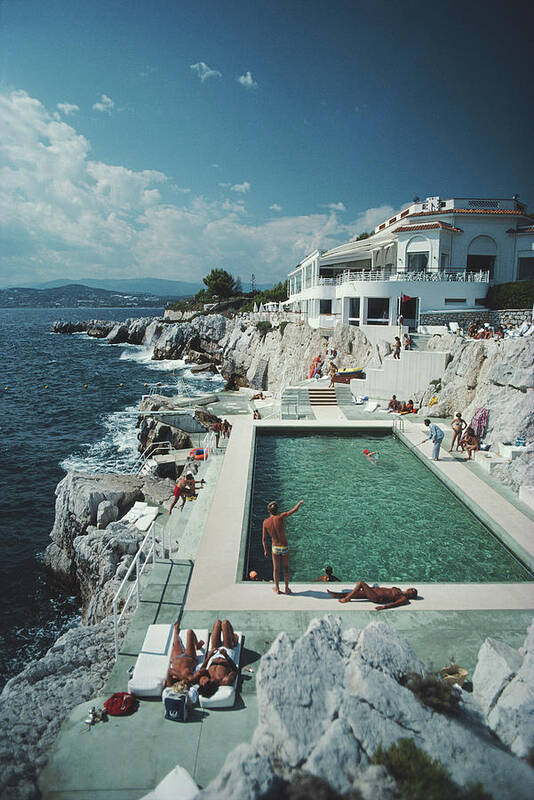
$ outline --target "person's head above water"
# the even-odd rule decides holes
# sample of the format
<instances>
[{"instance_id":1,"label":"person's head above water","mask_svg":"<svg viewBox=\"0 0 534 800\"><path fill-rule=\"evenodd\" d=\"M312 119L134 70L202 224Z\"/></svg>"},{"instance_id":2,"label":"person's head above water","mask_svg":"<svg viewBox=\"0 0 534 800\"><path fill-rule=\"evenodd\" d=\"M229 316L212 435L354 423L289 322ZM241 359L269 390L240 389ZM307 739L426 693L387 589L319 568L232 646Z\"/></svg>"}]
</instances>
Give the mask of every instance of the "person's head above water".
<instances>
[{"instance_id":1,"label":"person's head above water","mask_svg":"<svg viewBox=\"0 0 534 800\"><path fill-rule=\"evenodd\" d=\"M270 514L276 515L278 512L278 506L276 502L272 501L268 503L267 509Z\"/></svg>"},{"instance_id":2,"label":"person's head above water","mask_svg":"<svg viewBox=\"0 0 534 800\"><path fill-rule=\"evenodd\" d=\"M363 451L365 455L368 455L370 451L366 448L367 449L363 449L365 450Z\"/></svg>"}]
</instances>

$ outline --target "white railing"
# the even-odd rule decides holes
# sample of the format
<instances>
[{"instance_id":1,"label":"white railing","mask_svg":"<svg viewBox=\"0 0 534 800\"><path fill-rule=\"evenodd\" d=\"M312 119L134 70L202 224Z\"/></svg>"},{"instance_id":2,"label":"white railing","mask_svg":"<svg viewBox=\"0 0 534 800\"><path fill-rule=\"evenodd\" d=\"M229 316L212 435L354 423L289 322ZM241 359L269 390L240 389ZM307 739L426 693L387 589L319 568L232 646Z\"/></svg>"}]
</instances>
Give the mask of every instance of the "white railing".
<instances>
[{"instance_id":1,"label":"white railing","mask_svg":"<svg viewBox=\"0 0 534 800\"><path fill-rule=\"evenodd\" d=\"M394 417L392 424L393 432L397 431L398 432L404 432L405 426L405 421L403 417L396 417L395 419Z\"/></svg>"},{"instance_id":2,"label":"white railing","mask_svg":"<svg viewBox=\"0 0 534 800\"><path fill-rule=\"evenodd\" d=\"M152 556L152 564L156 564L156 527L157 523L155 519L150 527L137 552L113 599L114 640L115 652L115 659L117 659L119 651L119 636L118 631L120 622L124 613L128 606L133 594L135 593L135 608L137 608L140 598L140 579ZM125 585L135 569L135 579L132 586L127 594L119 614L118 609L120 596ZM144 558L142 565L140 563L143 556ZM163 539L162 546L164 547Z\"/></svg>"},{"instance_id":3,"label":"white railing","mask_svg":"<svg viewBox=\"0 0 534 800\"><path fill-rule=\"evenodd\" d=\"M152 457L156 455L169 454L172 449L172 443L166 441L162 442L154 442L144 451L136 459L130 471L130 474L135 475L139 475L146 462Z\"/></svg>"},{"instance_id":4,"label":"white railing","mask_svg":"<svg viewBox=\"0 0 534 800\"><path fill-rule=\"evenodd\" d=\"M417 271L394 272L385 268L384 270L368 270L346 271L335 277L328 278L320 277L315 280L314 286L335 286L358 281L370 282L377 281L413 281L434 282L438 281L451 282L489 282L490 278L489 271L482 271L474 272L463 269L453 270Z\"/></svg>"}]
</instances>

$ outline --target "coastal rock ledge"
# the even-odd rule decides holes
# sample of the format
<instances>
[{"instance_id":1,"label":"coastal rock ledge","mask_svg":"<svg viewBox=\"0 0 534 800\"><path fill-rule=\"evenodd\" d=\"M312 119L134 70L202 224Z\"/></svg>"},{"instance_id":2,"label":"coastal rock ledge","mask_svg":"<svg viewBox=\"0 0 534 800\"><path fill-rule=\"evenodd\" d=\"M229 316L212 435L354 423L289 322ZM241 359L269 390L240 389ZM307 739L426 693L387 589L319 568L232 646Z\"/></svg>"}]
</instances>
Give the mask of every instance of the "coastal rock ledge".
<instances>
[{"instance_id":1,"label":"coastal rock ledge","mask_svg":"<svg viewBox=\"0 0 534 800\"><path fill-rule=\"evenodd\" d=\"M505 747L524 755L534 742L534 697L531 671L534 657L534 623L530 626L523 650L501 652L497 677L493 673L491 689L486 691L486 680L495 661L496 645L489 639L480 650L473 695L461 690L457 712L447 716L422 703L405 683L405 676L425 670L408 643L393 627L381 621L372 622L363 630L342 630L341 619L333 616L313 620L304 636L294 642L282 632L262 659L257 675L258 725L250 743L241 745L229 754L219 776L198 795L203 800L254 800L265 797L286 797L282 787L303 772L325 779L335 791L344 794L357 790L364 800L393 800L401 795L392 777L371 759L380 748L387 750L401 739L409 739L423 752L442 763L456 785L480 784L489 797L520 800L534 797L534 769ZM489 734L488 714L491 727L502 741Z\"/></svg>"}]
</instances>

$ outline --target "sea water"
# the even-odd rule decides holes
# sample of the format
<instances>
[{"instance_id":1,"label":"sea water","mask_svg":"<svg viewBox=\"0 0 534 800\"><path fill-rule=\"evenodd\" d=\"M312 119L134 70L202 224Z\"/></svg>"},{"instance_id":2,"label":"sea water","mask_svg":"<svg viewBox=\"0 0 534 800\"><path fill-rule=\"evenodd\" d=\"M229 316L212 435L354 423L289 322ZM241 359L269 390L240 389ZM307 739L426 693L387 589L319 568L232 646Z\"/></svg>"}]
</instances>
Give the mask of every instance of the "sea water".
<instances>
[{"instance_id":1,"label":"sea water","mask_svg":"<svg viewBox=\"0 0 534 800\"><path fill-rule=\"evenodd\" d=\"M220 378L207 379L194 377L182 361L152 361L150 349L128 345L111 345L83 334L65 335L50 333L50 324L57 319L79 321L94 318L120 321L132 317L161 315L162 309L0 309L0 343L3 367L0 389L0 526L0 572L2 591L0 615L0 685L31 661L43 655L61 633L80 622L78 600L53 583L42 567L41 555L50 542L49 535L54 521L55 487L68 470L129 472L137 457L136 412L141 395L148 392L145 384L160 383L159 391L170 396L185 385L200 392L221 390L223 383Z\"/></svg>"}]
</instances>

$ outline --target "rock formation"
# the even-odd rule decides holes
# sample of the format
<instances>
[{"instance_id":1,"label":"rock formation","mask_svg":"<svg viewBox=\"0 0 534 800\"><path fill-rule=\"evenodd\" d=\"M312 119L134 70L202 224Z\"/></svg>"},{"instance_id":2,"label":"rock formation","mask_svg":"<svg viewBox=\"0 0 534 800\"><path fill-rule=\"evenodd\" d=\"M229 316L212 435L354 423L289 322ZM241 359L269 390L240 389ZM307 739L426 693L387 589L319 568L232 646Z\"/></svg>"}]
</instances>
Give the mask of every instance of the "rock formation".
<instances>
[{"instance_id":1,"label":"rock formation","mask_svg":"<svg viewBox=\"0 0 534 800\"><path fill-rule=\"evenodd\" d=\"M114 663L114 640L112 619L107 619L94 626L73 628L58 639L44 657L26 667L6 684L0 698L0 796L5 800L33 800L40 797L37 787L37 776L46 763L49 751L63 721L75 706L100 694ZM121 640L127 627L127 616L120 625Z\"/></svg>"},{"instance_id":2,"label":"rock formation","mask_svg":"<svg viewBox=\"0 0 534 800\"><path fill-rule=\"evenodd\" d=\"M325 779L341 794L357 788L365 800L397 797L384 770L371 765L371 759L379 748L388 749L400 739L411 739L419 749L441 762L457 785L479 784L492 796L527 800L534 794L534 770L489 735L482 713L474 698L462 690L457 714L447 716L422 703L404 683L406 674L423 672L423 666L407 643L394 628L381 621L372 622L363 630L342 631L340 618L327 617L311 622L307 633L294 643L285 633L279 635L261 662L257 675L258 725L250 743L241 745L228 756L220 775L198 796L204 800L254 800L275 789L278 780L290 780L296 772L307 772ZM523 710L517 713L516 722L522 726L520 753L530 744L534 726L532 698L523 703L529 679L531 693L534 640L531 627L525 646L527 650L516 678L523 682L514 691L515 699L507 710L509 723L513 724L513 709L518 710L517 697Z\"/></svg>"},{"instance_id":3,"label":"rock formation","mask_svg":"<svg viewBox=\"0 0 534 800\"><path fill-rule=\"evenodd\" d=\"M82 611L84 621L97 621L111 611L108 604L112 587L106 584L123 575L137 549L139 531L123 524L120 520L138 499L158 504L168 501L172 494L172 481L158 480L111 474L88 474L70 471L56 488L56 512L54 524L51 534L52 542L46 549L44 559L45 565L61 580L81 595L83 604ZM119 517L119 522L111 521L103 530L97 527L98 520L102 521L105 507L106 518ZM110 510L110 506L116 507L116 514Z\"/></svg>"}]
</instances>

